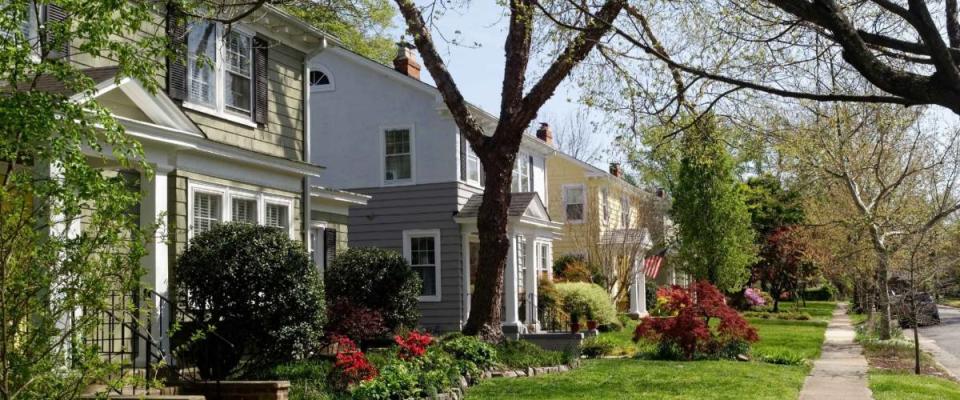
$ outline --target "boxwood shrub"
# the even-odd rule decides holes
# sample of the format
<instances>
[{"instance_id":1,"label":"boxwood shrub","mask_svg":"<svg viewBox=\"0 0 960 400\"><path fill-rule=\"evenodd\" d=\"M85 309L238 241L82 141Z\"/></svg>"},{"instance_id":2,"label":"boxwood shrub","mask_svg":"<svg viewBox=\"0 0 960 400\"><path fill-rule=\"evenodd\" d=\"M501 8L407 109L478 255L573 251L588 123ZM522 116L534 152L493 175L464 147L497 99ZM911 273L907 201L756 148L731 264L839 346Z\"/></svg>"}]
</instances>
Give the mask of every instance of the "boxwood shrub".
<instances>
[{"instance_id":1,"label":"boxwood shrub","mask_svg":"<svg viewBox=\"0 0 960 400\"><path fill-rule=\"evenodd\" d=\"M610 325L619 327L620 323L617 317L616 309L612 301L604 288L599 285L581 282L566 282L556 284L555 287L561 298L562 304L579 309L584 307L587 309L578 311L585 314L589 314L602 325ZM585 322L590 315L580 315L581 323ZM566 312L576 311L571 309Z\"/></svg>"},{"instance_id":2,"label":"boxwood shrub","mask_svg":"<svg viewBox=\"0 0 960 400\"><path fill-rule=\"evenodd\" d=\"M184 325L175 335L184 357L197 363L204 378L225 378L229 376L247 376L265 368L307 354L321 337L325 316L322 281L308 254L300 243L291 240L287 231L274 228L237 223L219 225L193 238L176 263L175 280L188 308L196 313L199 320ZM202 334L211 327L217 335L228 340L232 347L226 345L216 335ZM197 341L185 338L200 337Z\"/></svg>"},{"instance_id":3,"label":"boxwood shrub","mask_svg":"<svg viewBox=\"0 0 960 400\"><path fill-rule=\"evenodd\" d=\"M338 255L325 273L325 285L327 289L327 299L330 304L345 300L352 304L364 307L378 312L389 330L395 332L402 328L414 328L420 316L417 306L421 288L421 279L410 267L406 260L397 252L374 248L352 248Z\"/></svg>"}]
</instances>

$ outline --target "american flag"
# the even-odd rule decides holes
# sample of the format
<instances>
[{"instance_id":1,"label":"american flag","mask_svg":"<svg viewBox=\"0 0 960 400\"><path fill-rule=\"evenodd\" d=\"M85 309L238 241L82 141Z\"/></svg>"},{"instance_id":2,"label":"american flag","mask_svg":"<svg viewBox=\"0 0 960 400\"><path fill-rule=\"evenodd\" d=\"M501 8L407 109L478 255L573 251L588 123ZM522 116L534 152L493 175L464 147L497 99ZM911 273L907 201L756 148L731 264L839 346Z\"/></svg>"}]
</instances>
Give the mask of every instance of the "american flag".
<instances>
[{"instance_id":1,"label":"american flag","mask_svg":"<svg viewBox=\"0 0 960 400\"><path fill-rule=\"evenodd\" d=\"M643 267L643 271L645 275L651 278L656 278L665 256L666 250L664 249L644 259Z\"/></svg>"}]
</instances>

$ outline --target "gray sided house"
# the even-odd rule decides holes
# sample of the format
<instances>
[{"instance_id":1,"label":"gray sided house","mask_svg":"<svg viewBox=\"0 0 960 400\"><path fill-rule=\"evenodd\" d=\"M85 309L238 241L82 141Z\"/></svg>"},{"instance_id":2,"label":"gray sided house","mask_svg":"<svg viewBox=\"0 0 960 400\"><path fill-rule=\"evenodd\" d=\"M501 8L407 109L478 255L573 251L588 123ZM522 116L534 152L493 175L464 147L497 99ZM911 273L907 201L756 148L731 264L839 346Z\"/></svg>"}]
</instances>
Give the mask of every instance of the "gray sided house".
<instances>
[{"instance_id":1,"label":"gray sided house","mask_svg":"<svg viewBox=\"0 0 960 400\"><path fill-rule=\"evenodd\" d=\"M421 328L437 331L460 330L469 315L470 296L477 273L476 210L482 197L483 172L476 156L459 133L436 88L419 80L420 68L412 51L401 47L393 69L341 48L330 47L310 58L310 134L312 158L329 168L315 183L372 196L367 204L352 206L349 213L350 247L377 247L401 251L425 282L420 300ZM509 232L512 245L506 273L504 323L505 332L536 332L539 328L536 312L524 312L536 309L536 283L541 274L549 274L552 257L552 243L562 225L552 221L546 211L547 189L544 159L556 150L538 138L526 135L515 168ZM497 119L473 106L471 111L492 131Z\"/></svg>"}]
</instances>

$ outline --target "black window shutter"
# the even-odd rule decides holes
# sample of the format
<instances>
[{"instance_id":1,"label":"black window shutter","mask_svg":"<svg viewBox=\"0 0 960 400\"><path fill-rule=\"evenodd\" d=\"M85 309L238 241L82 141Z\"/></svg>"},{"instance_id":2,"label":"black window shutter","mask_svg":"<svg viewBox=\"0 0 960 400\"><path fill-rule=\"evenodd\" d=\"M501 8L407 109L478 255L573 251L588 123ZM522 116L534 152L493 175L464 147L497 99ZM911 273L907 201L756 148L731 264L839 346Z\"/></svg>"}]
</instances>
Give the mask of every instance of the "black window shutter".
<instances>
[{"instance_id":1,"label":"black window shutter","mask_svg":"<svg viewBox=\"0 0 960 400\"><path fill-rule=\"evenodd\" d=\"M463 182L467 180L467 145L467 140L463 134L460 134L459 139L460 137L460 178Z\"/></svg>"},{"instance_id":2,"label":"black window shutter","mask_svg":"<svg viewBox=\"0 0 960 400\"><path fill-rule=\"evenodd\" d=\"M254 121L259 124L266 124L267 120L268 87L267 83L268 79L267 74L268 49L269 43L265 38L258 36L253 38L254 66Z\"/></svg>"},{"instance_id":3,"label":"black window shutter","mask_svg":"<svg viewBox=\"0 0 960 400\"><path fill-rule=\"evenodd\" d=\"M336 256L337 230L328 228L324 230L324 270L333 264L332 263Z\"/></svg>"},{"instance_id":4,"label":"black window shutter","mask_svg":"<svg viewBox=\"0 0 960 400\"><path fill-rule=\"evenodd\" d=\"M170 54L167 57L166 86L169 97L174 100L184 100L187 96L187 68L185 60L187 30L186 17L180 8L173 2L169 2L167 6L166 25L166 32Z\"/></svg>"},{"instance_id":5,"label":"black window shutter","mask_svg":"<svg viewBox=\"0 0 960 400\"><path fill-rule=\"evenodd\" d=\"M529 156L528 165L529 166L528 181L529 188L528 189L529 193L534 191L534 161L532 156Z\"/></svg>"},{"instance_id":6,"label":"black window shutter","mask_svg":"<svg viewBox=\"0 0 960 400\"><path fill-rule=\"evenodd\" d=\"M58 24L67 22L67 13L57 4L50 3L45 6L44 15L45 26L49 27L48 23L52 22ZM67 41L56 49L51 48L47 55L47 59L67 59L69 56L70 45L69 41ZM48 33L46 38L48 45L55 39L52 34Z\"/></svg>"}]
</instances>

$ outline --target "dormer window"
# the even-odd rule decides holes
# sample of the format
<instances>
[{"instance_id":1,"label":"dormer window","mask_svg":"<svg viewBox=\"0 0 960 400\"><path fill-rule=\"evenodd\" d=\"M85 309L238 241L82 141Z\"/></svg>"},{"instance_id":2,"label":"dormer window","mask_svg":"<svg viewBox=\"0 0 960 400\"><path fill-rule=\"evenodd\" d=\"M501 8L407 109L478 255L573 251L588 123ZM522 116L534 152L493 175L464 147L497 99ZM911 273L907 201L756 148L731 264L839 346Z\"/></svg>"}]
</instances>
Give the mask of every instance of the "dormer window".
<instances>
[{"instance_id":1,"label":"dormer window","mask_svg":"<svg viewBox=\"0 0 960 400\"><path fill-rule=\"evenodd\" d=\"M309 83L311 91L332 91L334 88L333 80L329 71L322 67L314 66L310 72L309 77Z\"/></svg>"}]
</instances>

